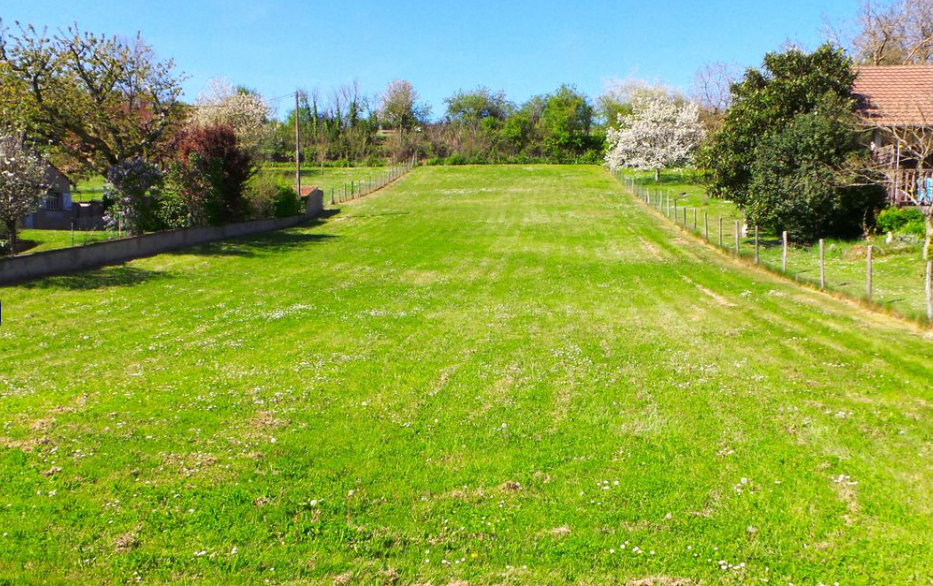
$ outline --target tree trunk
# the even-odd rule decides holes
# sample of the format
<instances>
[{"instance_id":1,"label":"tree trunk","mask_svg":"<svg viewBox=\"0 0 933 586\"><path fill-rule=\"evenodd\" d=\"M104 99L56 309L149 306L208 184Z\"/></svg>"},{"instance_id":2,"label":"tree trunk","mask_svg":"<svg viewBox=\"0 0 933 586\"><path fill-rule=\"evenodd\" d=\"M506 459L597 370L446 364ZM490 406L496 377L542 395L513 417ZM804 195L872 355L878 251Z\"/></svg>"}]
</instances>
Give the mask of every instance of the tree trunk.
<instances>
[{"instance_id":1,"label":"tree trunk","mask_svg":"<svg viewBox=\"0 0 933 586\"><path fill-rule=\"evenodd\" d=\"M11 256L15 256L17 248L18 241L17 226L17 221L11 222L6 222L6 226L10 237L10 252Z\"/></svg>"},{"instance_id":2,"label":"tree trunk","mask_svg":"<svg viewBox=\"0 0 933 586\"><path fill-rule=\"evenodd\" d=\"M925 215L925 235L923 253L923 260L929 260L931 243L931 238L933 238L933 207L932 205Z\"/></svg>"}]
</instances>

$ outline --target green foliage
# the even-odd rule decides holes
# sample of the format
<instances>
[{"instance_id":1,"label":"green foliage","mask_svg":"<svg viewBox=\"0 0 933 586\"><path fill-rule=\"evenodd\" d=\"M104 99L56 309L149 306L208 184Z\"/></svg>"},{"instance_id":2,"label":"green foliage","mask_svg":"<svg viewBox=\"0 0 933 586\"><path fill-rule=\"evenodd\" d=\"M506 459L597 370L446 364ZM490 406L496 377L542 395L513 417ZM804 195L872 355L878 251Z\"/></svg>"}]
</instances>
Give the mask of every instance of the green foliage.
<instances>
[{"instance_id":1,"label":"green foliage","mask_svg":"<svg viewBox=\"0 0 933 586\"><path fill-rule=\"evenodd\" d=\"M921 237L924 235L924 224L925 218L922 212L915 208L896 208L892 207L882 210L877 216L876 225L879 231L885 233L915 234Z\"/></svg>"},{"instance_id":2,"label":"green foliage","mask_svg":"<svg viewBox=\"0 0 933 586\"><path fill-rule=\"evenodd\" d=\"M594 110L588 98L573 86L563 85L554 94L547 96L541 119L541 124L543 131L543 146L545 154L554 162L568 162L576 159L581 154L598 145L591 133Z\"/></svg>"},{"instance_id":3,"label":"green foliage","mask_svg":"<svg viewBox=\"0 0 933 586\"><path fill-rule=\"evenodd\" d=\"M301 198L291 185L286 184L283 176L273 173L258 173L250 182L247 192L252 217L256 218L281 217L289 217L301 213Z\"/></svg>"},{"instance_id":4,"label":"green foliage","mask_svg":"<svg viewBox=\"0 0 933 586\"><path fill-rule=\"evenodd\" d=\"M854 178L841 176L839 169L850 155L861 148L857 135L838 117L821 113L810 113L797 116L787 127L768 136L758 147L750 172L750 181L744 207L750 221L776 233L786 229L795 240L812 240L825 235L852 236L860 234L866 217L871 217L873 210L885 206L885 193L880 187L855 185Z\"/></svg>"},{"instance_id":5,"label":"green foliage","mask_svg":"<svg viewBox=\"0 0 933 586\"><path fill-rule=\"evenodd\" d=\"M765 55L763 70L749 69L741 82L732 85L733 105L726 113L718 130L700 152L699 163L706 167L711 195L733 199L760 226L778 230L786 229L796 238L808 240L822 236L844 236L857 234L873 216L873 210L885 205L879 188L860 185L851 169L856 169L867 152L854 120L854 101L850 91L855 75L850 59L841 50L826 43L810 54L797 49Z\"/></svg>"},{"instance_id":6,"label":"green foliage","mask_svg":"<svg viewBox=\"0 0 933 586\"><path fill-rule=\"evenodd\" d=\"M475 90L467 92L461 91L443 100L447 104L446 115L448 120L474 127L478 127L482 121L491 120L505 120L514 110L514 105L509 102L502 91L493 91L485 87L480 87Z\"/></svg>"},{"instance_id":7,"label":"green foliage","mask_svg":"<svg viewBox=\"0 0 933 586\"><path fill-rule=\"evenodd\" d=\"M720 127L700 153L699 165L708 169L711 192L715 195L731 199L744 206L748 203L753 165L760 155L757 147L772 135L783 131L799 115L817 111L852 112L854 105L850 90L855 77L850 59L840 50L826 43L810 54L797 49L791 49L782 53L770 53L765 56L762 70L748 69L742 81L733 85L733 104L726 113Z\"/></svg>"},{"instance_id":8,"label":"green foliage","mask_svg":"<svg viewBox=\"0 0 933 586\"><path fill-rule=\"evenodd\" d=\"M219 225L245 220L250 214L245 196L246 184L256 171L255 164L249 151L239 146L235 133L230 126L217 125L204 127L191 127L179 133L174 144L175 160L172 166L173 183L178 187L180 195L185 202L191 225Z\"/></svg>"}]
</instances>

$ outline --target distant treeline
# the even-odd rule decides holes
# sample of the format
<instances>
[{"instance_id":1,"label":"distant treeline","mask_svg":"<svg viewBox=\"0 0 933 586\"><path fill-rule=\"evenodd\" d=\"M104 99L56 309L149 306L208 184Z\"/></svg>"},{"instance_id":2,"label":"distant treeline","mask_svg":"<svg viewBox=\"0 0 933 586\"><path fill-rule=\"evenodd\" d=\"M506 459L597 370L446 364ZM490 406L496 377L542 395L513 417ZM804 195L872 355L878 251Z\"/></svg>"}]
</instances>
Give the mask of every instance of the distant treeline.
<instances>
[{"instance_id":1,"label":"distant treeline","mask_svg":"<svg viewBox=\"0 0 933 586\"><path fill-rule=\"evenodd\" d=\"M604 152L605 128L599 110L586 95L569 85L563 85L552 93L534 97L519 105L508 100L503 92L483 88L459 92L445 100L445 112L440 121L429 121L430 108L418 102L417 95L407 81L392 82L379 99L361 96L357 85L344 86L333 92L324 100L318 91L300 94L298 108L291 108L284 120L272 120L260 147L261 156L268 162L292 161L295 155L295 117L298 116L301 138L300 152L303 161L322 165L361 164L378 165L387 160L406 160L414 156L431 163L455 164L517 162L592 163L601 161Z\"/></svg>"}]
</instances>

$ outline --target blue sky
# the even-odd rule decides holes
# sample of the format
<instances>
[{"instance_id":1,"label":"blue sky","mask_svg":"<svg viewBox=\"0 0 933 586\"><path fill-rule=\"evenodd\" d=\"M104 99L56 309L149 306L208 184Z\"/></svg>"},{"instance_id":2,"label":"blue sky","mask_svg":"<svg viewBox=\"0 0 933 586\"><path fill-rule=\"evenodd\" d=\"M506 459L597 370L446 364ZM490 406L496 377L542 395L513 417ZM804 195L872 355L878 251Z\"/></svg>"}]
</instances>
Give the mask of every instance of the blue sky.
<instances>
[{"instance_id":1,"label":"blue sky","mask_svg":"<svg viewBox=\"0 0 933 586\"><path fill-rule=\"evenodd\" d=\"M513 102L553 90L561 83L571 83L592 96L598 95L609 78L639 77L688 90L696 69L710 60L757 66L763 55L789 39L811 48L820 42L823 16L835 21L853 17L858 0L794 0L772 1L727 0L685 1L466 0L457 2L418 0L375 1L225 0L0 0L0 15L8 25L15 20L58 28L76 21L84 30L129 35L139 30L162 58L172 57L190 78L185 82L186 98L193 99L211 77L222 76L275 98L300 88L330 87L358 79L365 95L377 94L392 78L408 78L437 115L443 112L443 98L458 90L484 85L505 91Z\"/></svg>"}]
</instances>

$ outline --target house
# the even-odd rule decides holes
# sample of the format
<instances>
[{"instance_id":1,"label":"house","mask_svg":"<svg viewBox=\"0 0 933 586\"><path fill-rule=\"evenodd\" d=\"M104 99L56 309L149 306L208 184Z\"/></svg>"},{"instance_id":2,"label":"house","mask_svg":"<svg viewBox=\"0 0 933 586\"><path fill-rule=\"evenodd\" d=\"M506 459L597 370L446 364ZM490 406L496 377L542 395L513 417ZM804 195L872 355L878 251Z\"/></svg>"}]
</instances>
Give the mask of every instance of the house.
<instances>
[{"instance_id":1,"label":"house","mask_svg":"<svg viewBox=\"0 0 933 586\"><path fill-rule=\"evenodd\" d=\"M862 66L858 68L853 93L857 100L858 110L864 124L872 131L871 146L874 160L878 168L885 176L890 200L893 205L908 205L933 199L933 65L903 65L899 66Z\"/></svg>"},{"instance_id":2,"label":"house","mask_svg":"<svg viewBox=\"0 0 933 586\"><path fill-rule=\"evenodd\" d=\"M67 176L53 165L48 164L45 179L49 187L48 191L40 200L39 209L22 220L22 227L29 229L69 230L73 229L84 230L98 230L104 228L103 207L99 202L89 202L77 203L72 201L71 184Z\"/></svg>"}]
</instances>

